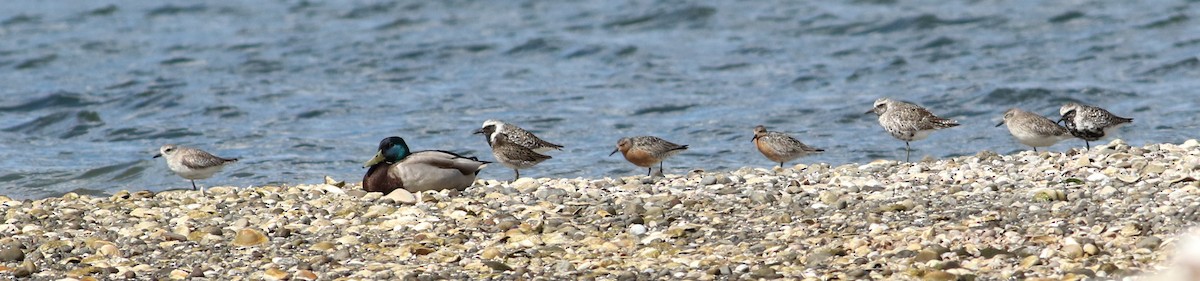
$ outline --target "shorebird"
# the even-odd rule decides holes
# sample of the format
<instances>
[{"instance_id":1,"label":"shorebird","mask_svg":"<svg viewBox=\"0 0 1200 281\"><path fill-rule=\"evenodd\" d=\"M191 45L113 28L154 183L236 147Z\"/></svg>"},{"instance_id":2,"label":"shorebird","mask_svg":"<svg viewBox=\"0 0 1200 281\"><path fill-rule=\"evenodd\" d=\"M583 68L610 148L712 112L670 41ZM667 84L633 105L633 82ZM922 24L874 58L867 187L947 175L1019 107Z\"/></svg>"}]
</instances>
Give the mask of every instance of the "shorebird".
<instances>
[{"instance_id":1,"label":"shorebird","mask_svg":"<svg viewBox=\"0 0 1200 281\"><path fill-rule=\"evenodd\" d=\"M879 98L874 103L874 108L865 114L877 113L880 125L895 138L905 141L906 147L906 163L910 158L910 142L924 139L934 131L959 125L957 121L936 116L926 109L911 103L883 98Z\"/></svg>"},{"instance_id":2,"label":"shorebird","mask_svg":"<svg viewBox=\"0 0 1200 281\"><path fill-rule=\"evenodd\" d=\"M519 170L532 167L541 162L551 158L551 156L540 154L529 148L510 141L505 134L497 132L493 134L490 142L493 155L497 161L506 166L513 169L515 174L513 182L520 178Z\"/></svg>"},{"instance_id":3,"label":"shorebird","mask_svg":"<svg viewBox=\"0 0 1200 281\"><path fill-rule=\"evenodd\" d=\"M1052 120L1038 114L1015 108L1011 108L1004 113L1003 120L995 126L1007 125L1009 132L1021 143L1032 147L1036 153L1038 147L1049 147L1062 140L1073 138L1069 131Z\"/></svg>"},{"instance_id":4,"label":"shorebird","mask_svg":"<svg viewBox=\"0 0 1200 281\"><path fill-rule=\"evenodd\" d=\"M800 157L819 152L823 152L825 149L813 148L788 135L780 132L768 131L763 125L759 125L754 128L754 136L752 140L759 151L767 158L772 161L779 163L781 169L785 162L793 160Z\"/></svg>"},{"instance_id":5,"label":"shorebird","mask_svg":"<svg viewBox=\"0 0 1200 281\"><path fill-rule=\"evenodd\" d=\"M517 126L499 120L489 119L484 122L481 128L473 132L476 134L483 134L490 147L496 134L504 134L510 142L526 147L538 153L545 153L554 150L562 150L563 146L548 142L541 139L535 135Z\"/></svg>"},{"instance_id":6,"label":"shorebird","mask_svg":"<svg viewBox=\"0 0 1200 281\"><path fill-rule=\"evenodd\" d=\"M237 162L238 158L225 158L219 157L198 149L170 144L160 146L160 152L152 157L155 158L163 157L167 162L168 168L177 175L191 181L194 190L198 189L195 184L195 180L209 178L229 163Z\"/></svg>"},{"instance_id":7,"label":"shorebird","mask_svg":"<svg viewBox=\"0 0 1200 281\"><path fill-rule=\"evenodd\" d=\"M436 190L451 189L464 190L473 184L479 171L491 162L481 161L474 157L467 157L446 151L436 150L430 150L411 152L403 138L392 136L380 141L376 155L363 166L370 167L364 176L362 185L365 191L389 193L397 189L403 189L414 193L427 190Z\"/></svg>"},{"instance_id":8,"label":"shorebird","mask_svg":"<svg viewBox=\"0 0 1200 281\"><path fill-rule=\"evenodd\" d=\"M1117 116L1102 108L1072 102L1068 102L1060 108L1060 113L1061 117L1059 122L1063 124L1073 136L1085 140L1086 147L1090 150L1090 141L1096 141L1105 136L1112 131L1124 125L1130 124L1133 120L1132 118L1126 118Z\"/></svg>"},{"instance_id":9,"label":"shorebird","mask_svg":"<svg viewBox=\"0 0 1200 281\"><path fill-rule=\"evenodd\" d=\"M656 163L660 165L660 172L663 171L662 161L667 158L688 149L688 145L678 145L654 136L637 136L635 137L626 137L619 140L616 147L610 154L610 156L620 151L626 160L637 166L648 168L648 177L651 173L652 167Z\"/></svg>"}]
</instances>

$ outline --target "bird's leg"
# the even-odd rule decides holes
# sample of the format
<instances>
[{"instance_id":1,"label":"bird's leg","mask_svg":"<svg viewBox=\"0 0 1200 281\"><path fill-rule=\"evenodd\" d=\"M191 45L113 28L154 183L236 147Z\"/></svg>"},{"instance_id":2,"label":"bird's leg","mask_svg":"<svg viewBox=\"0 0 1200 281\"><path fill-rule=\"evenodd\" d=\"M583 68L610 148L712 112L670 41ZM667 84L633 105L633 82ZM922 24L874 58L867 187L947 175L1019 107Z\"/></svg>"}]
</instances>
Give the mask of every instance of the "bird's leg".
<instances>
[{"instance_id":1,"label":"bird's leg","mask_svg":"<svg viewBox=\"0 0 1200 281\"><path fill-rule=\"evenodd\" d=\"M1085 143L1088 151L1089 150L1090 152L1090 141L1085 140Z\"/></svg>"},{"instance_id":2,"label":"bird's leg","mask_svg":"<svg viewBox=\"0 0 1200 281\"><path fill-rule=\"evenodd\" d=\"M519 171L520 170L514 169L515 177L514 176L513 182L517 181L520 178Z\"/></svg>"},{"instance_id":3,"label":"bird's leg","mask_svg":"<svg viewBox=\"0 0 1200 281\"><path fill-rule=\"evenodd\" d=\"M653 167L649 167L648 169L647 176L651 176L652 168Z\"/></svg>"},{"instance_id":4,"label":"bird's leg","mask_svg":"<svg viewBox=\"0 0 1200 281\"><path fill-rule=\"evenodd\" d=\"M192 186L193 184L193 189L194 191L199 189L197 187L195 184L194 180L191 180Z\"/></svg>"},{"instance_id":5,"label":"bird's leg","mask_svg":"<svg viewBox=\"0 0 1200 281\"><path fill-rule=\"evenodd\" d=\"M910 162L910 155L911 151L910 150L910 146L908 141L906 141L906 161L904 162Z\"/></svg>"},{"instance_id":6,"label":"bird's leg","mask_svg":"<svg viewBox=\"0 0 1200 281\"><path fill-rule=\"evenodd\" d=\"M1037 152L1037 149L1035 145L1033 148L1033 151Z\"/></svg>"},{"instance_id":7,"label":"bird's leg","mask_svg":"<svg viewBox=\"0 0 1200 281\"><path fill-rule=\"evenodd\" d=\"M780 162L780 166L779 166L782 170L784 163L785 162Z\"/></svg>"}]
</instances>

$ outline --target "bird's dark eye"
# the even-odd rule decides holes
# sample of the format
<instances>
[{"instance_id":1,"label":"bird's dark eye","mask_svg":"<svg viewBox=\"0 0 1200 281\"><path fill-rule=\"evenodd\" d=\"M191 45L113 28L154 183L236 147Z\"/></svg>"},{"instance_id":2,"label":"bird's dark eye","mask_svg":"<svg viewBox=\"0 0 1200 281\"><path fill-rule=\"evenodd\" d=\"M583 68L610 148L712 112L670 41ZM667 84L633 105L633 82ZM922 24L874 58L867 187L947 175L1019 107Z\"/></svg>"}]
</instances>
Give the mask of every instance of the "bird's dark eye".
<instances>
[{"instance_id":1,"label":"bird's dark eye","mask_svg":"<svg viewBox=\"0 0 1200 281\"><path fill-rule=\"evenodd\" d=\"M167 149L164 151L169 152L173 150L174 149Z\"/></svg>"}]
</instances>

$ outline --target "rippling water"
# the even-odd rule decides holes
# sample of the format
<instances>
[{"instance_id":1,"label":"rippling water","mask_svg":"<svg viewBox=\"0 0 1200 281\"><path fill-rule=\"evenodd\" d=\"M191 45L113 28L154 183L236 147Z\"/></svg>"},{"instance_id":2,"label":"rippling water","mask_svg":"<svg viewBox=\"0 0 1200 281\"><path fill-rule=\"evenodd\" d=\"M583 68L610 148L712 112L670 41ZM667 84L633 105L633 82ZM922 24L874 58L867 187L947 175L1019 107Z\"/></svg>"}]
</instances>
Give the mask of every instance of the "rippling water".
<instances>
[{"instance_id":1,"label":"rippling water","mask_svg":"<svg viewBox=\"0 0 1200 281\"><path fill-rule=\"evenodd\" d=\"M888 1L711 1L701 4L679 1L216 1L17 1L0 1L0 153L0 194L25 199L71 192L99 194L122 190L163 190L190 186L150 156L165 142L189 145L243 161L198 184L239 186L320 182L323 175L357 182L379 139L392 135L404 136L414 149L446 149L492 159L481 136L471 134L485 119L496 118L516 123L568 148L523 175L538 177L595 177L633 175L643 171L608 153L621 135L657 135L693 148L666 162L669 173L771 166L750 144L752 126L759 124L790 133L829 152L799 161L839 164L903 158L903 143L888 136L866 112L876 97L889 96L918 103L964 124L913 143L914 156L948 157L990 150L1006 153L1026 149L995 125L1006 108L1016 106L1054 117L1061 102L1078 101L1100 105L1136 121L1117 135L1133 144L1177 142L1196 137L1200 73L1200 3L1193 1ZM512 171L495 164L481 177L508 179ZM1084 145L1076 139L1050 148L1059 151Z\"/></svg>"}]
</instances>

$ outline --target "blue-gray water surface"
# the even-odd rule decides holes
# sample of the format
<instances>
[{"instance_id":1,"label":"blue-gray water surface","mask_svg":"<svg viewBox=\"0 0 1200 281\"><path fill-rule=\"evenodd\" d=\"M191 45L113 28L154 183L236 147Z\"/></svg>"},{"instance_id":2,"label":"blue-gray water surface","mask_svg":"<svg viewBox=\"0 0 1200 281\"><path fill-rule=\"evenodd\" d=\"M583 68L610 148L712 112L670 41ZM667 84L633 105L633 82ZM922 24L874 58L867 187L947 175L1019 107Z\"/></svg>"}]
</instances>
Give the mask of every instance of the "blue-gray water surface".
<instances>
[{"instance_id":1,"label":"blue-gray water surface","mask_svg":"<svg viewBox=\"0 0 1200 281\"><path fill-rule=\"evenodd\" d=\"M380 138L393 135L404 137L413 149L444 149L493 160L482 136L470 134L486 119L502 119L522 126L567 148L521 175L536 177L609 177L641 174L645 171L609 154L620 136L653 135L691 146L690 150L666 161L667 173L773 166L751 144L752 127L761 123L828 151L798 162L861 163L877 159L902 159L904 143L886 134L867 111L881 95L912 101L964 124L913 143L914 158L969 155L985 149L1005 153L1027 150L996 124L1007 107L1020 107L1057 119L1057 107L1068 100L1098 105L1136 121L1115 135L1134 145L1182 141L1196 137L1200 75L1200 1L686 1L658 0L604 1L176 1L0 0L0 195L35 199L65 193L104 194L118 191L190 188L188 182L170 173L162 159L151 159L160 145L174 142L243 160L199 184L245 186L322 182L323 176L358 182ZM510 180L513 171L493 164L480 177ZM1085 145L1072 139L1049 148L1058 152Z\"/></svg>"}]
</instances>

